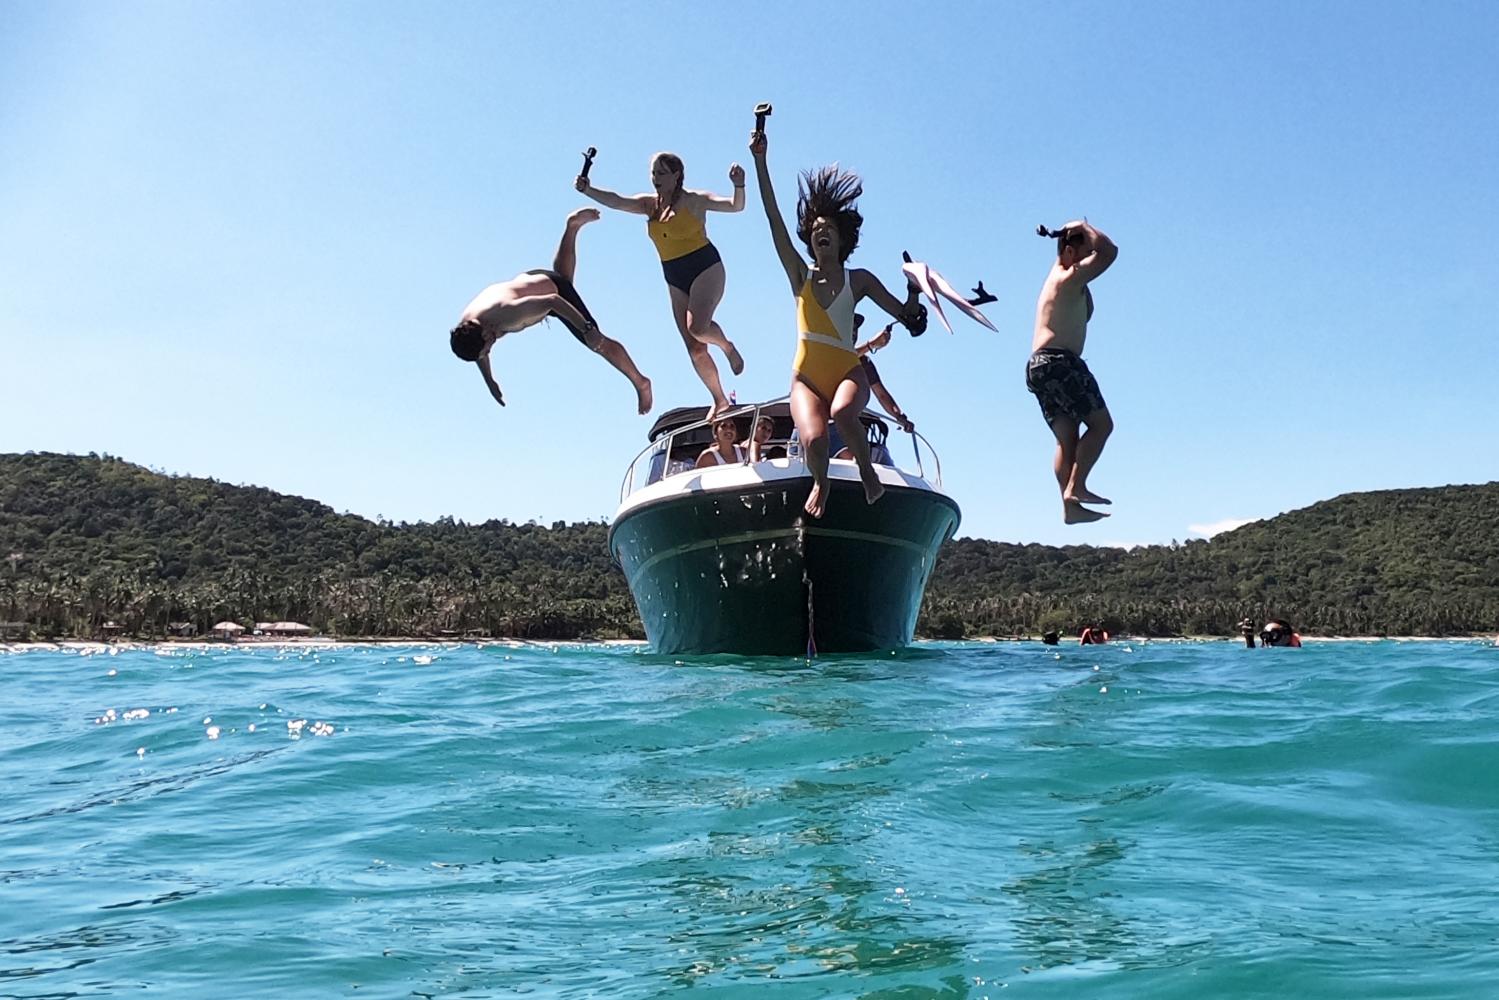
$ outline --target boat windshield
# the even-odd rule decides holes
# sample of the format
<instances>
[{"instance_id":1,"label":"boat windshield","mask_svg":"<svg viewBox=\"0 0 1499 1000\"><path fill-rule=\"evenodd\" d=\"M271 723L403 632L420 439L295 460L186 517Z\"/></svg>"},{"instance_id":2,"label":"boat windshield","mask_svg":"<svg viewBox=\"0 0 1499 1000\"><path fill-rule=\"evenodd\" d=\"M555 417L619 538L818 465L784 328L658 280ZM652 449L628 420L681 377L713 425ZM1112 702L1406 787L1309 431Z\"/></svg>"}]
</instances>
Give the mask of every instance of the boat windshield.
<instances>
[{"instance_id":1,"label":"boat windshield","mask_svg":"<svg viewBox=\"0 0 1499 1000\"><path fill-rule=\"evenodd\" d=\"M635 457L625 475L620 493L622 502L635 492L672 477L694 471L700 455L714 444L713 423L707 420L704 407L674 409L659 419L650 432L651 443ZM768 401L736 407L725 415L735 423L737 441L742 447L743 461L731 464L750 466L750 443L754 429L763 422L769 424L769 436L761 447L761 461L783 469L802 465L803 457L790 410L788 396ZM866 409L861 415L873 461L928 481L936 488L941 489L941 464L927 439L915 432L906 434L881 415ZM835 427L830 426L831 443L830 455L834 461L853 461Z\"/></svg>"}]
</instances>

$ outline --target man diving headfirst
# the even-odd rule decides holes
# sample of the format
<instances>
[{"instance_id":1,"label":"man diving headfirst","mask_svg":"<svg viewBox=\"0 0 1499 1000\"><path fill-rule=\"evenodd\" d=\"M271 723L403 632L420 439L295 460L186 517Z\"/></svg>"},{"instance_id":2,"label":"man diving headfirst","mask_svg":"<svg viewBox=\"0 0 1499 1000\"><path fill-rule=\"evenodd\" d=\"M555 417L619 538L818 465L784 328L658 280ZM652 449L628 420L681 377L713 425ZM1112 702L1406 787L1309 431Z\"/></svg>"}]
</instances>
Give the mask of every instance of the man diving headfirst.
<instances>
[{"instance_id":1,"label":"man diving headfirst","mask_svg":"<svg viewBox=\"0 0 1499 1000\"><path fill-rule=\"evenodd\" d=\"M530 270L508 281L489 285L465 307L458 325L450 333L450 347L461 360L476 362L491 394L500 405L505 405L503 395L493 376L489 360L490 349L499 338L538 323L551 315L559 319L580 343L599 354L629 379L637 394L638 412L645 415L652 407L652 382L640 373L622 344L603 335L572 283L576 264L576 236L580 227L599 218L597 209L578 209L569 216L551 269Z\"/></svg>"},{"instance_id":2,"label":"man diving headfirst","mask_svg":"<svg viewBox=\"0 0 1499 1000\"><path fill-rule=\"evenodd\" d=\"M1069 223L1060 230L1036 229L1039 235L1057 239L1057 255L1038 299L1032 349L1026 372L1026 387L1036 396L1044 418L1058 441L1053 466L1062 495L1065 524L1096 521L1109 515L1082 505L1111 503L1088 488L1087 479L1113 429L1113 422L1094 377L1081 357L1094 305L1088 285L1114 262L1119 250L1105 234L1083 221Z\"/></svg>"}]
</instances>

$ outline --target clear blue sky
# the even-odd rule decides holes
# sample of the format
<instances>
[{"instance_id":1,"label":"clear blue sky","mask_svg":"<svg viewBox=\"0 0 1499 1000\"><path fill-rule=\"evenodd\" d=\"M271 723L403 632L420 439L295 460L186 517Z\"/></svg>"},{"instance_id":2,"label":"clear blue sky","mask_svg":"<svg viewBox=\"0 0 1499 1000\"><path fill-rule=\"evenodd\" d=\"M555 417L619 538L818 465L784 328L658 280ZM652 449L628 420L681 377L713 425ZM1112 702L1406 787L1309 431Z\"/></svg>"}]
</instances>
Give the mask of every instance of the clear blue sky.
<instances>
[{"instance_id":1,"label":"clear blue sky","mask_svg":"<svg viewBox=\"0 0 1499 1000\"><path fill-rule=\"evenodd\" d=\"M1492 235L1498 230L1499 5L1488 3L651 4L11 3L0 16L0 451L106 452L153 467L305 495L367 517L574 520L611 516L624 466L646 440L626 382L553 323L505 339L493 356L510 405L502 411L445 342L460 309L483 284L550 263L584 145L598 146L595 182L625 192L645 190L649 155L667 148L685 157L689 185L727 193L729 163L744 163L753 103L773 100L770 161L783 209L793 207L795 171L835 160L865 176L864 238L853 260L899 288L899 251L909 247L966 289L979 277L1001 300L987 309L1000 334L967 323L898 341L878 358L888 386L938 448L968 536L1027 542L1117 544L1183 540L1218 522L1270 516L1345 492L1499 479ZM1034 303L1052 248L1031 230L1085 214L1121 245L1119 262L1094 286L1098 307L1086 350L1118 426L1091 484L1116 500L1112 519L1071 529L1061 525L1048 432L1022 382ZM598 317L655 381L658 408L706 402L671 322L665 285L641 220L614 213L583 232L577 284ZM719 319L749 362L734 386L741 401L784 394L794 345L794 312L752 184L746 213L710 217L729 277Z\"/></svg>"}]
</instances>

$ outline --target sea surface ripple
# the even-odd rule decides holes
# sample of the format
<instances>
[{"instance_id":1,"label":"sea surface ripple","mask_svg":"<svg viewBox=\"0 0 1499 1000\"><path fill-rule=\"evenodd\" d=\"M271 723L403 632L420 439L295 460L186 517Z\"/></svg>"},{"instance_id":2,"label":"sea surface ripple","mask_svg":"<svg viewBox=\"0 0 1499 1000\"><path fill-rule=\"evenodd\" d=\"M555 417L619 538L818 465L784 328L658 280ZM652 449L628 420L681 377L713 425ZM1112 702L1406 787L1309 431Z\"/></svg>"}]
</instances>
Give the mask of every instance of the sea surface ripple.
<instances>
[{"instance_id":1,"label":"sea surface ripple","mask_svg":"<svg viewBox=\"0 0 1499 1000\"><path fill-rule=\"evenodd\" d=\"M1097 648L1001 642L924 644L895 655L804 660L658 657L638 646L520 644L373 646L17 648L0 653L0 997L184 996L602 997L953 998L1042 997L1492 997L1499 975L1499 648L1490 643L1379 641L1251 651L1233 643L1120 642Z\"/></svg>"}]
</instances>

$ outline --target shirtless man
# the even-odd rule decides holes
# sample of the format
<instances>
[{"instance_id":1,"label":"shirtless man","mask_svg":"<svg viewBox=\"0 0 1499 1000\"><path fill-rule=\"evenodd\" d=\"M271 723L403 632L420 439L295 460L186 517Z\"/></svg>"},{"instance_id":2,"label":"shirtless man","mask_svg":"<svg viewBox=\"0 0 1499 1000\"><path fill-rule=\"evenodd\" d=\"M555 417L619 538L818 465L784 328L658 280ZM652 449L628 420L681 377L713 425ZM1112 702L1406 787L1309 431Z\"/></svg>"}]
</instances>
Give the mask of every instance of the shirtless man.
<instances>
[{"instance_id":1,"label":"shirtless man","mask_svg":"<svg viewBox=\"0 0 1499 1000\"><path fill-rule=\"evenodd\" d=\"M461 360L476 362L491 394L500 405L506 405L501 391L492 374L489 359L490 348L501 337L533 325L550 316L558 317L578 341L601 356L628 378L637 391L638 412L645 415L652 407L652 382L640 373L622 344L603 335L572 283L576 262L575 246L578 229L600 217L597 209L585 208L573 212L568 219L551 270L530 270L506 282L489 285L465 307L458 325L450 333L450 346Z\"/></svg>"},{"instance_id":2,"label":"shirtless man","mask_svg":"<svg viewBox=\"0 0 1499 1000\"><path fill-rule=\"evenodd\" d=\"M1097 383L1081 356L1094 305L1088 285L1114 262L1119 250L1106 235L1084 221L1072 222L1055 232L1038 226L1037 234L1057 239L1057 259L1048 274L1038 300L1031 356L1027 365L1026 386L1036 397L1057 442L1053 468L1062 494L1065 524L1096 521L1109 515L1082 505L1111 503L1089 489L1086 482L1114 425Z\"/></svg>"}]
</instances>

